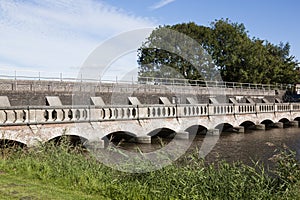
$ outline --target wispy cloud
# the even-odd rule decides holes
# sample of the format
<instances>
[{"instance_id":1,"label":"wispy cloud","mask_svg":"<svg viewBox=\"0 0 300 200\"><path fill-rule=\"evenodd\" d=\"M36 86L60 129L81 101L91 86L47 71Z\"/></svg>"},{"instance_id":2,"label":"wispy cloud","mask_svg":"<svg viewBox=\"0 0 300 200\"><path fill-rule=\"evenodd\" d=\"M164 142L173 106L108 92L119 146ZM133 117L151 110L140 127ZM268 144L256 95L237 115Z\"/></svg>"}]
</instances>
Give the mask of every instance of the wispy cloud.
<instances>
[{"instance_id":1,"label":"wispy cloud","mask_svg":"<svg viewBox=\"0 0 300 200\"><path fill-rule=\"evenodd\" d=\"M38 0L26 1L13 0L9 1L0 1L0 67L24 69L39 70L55 72L71 71L80 66L92 50L100 44L104 40L112 36L122 32L145 27L154 26L153 22L147 18L143 18L129 14L124 11L106 4L101 1L89 0L58 0L54 1L50 0Z\"/></svg>"},{"instance_id":2,"label":"wispy cloud","mask_svg":"<svg viewBox=\"0 0 300 200\"><path fill-rule=\"evenodd\" d=\"M171 3L175 1L176 0L162 0L158 2L150 7L151 10L159 9L160 8L166 6L166 5Z\"/></svg>"}]
</instances>

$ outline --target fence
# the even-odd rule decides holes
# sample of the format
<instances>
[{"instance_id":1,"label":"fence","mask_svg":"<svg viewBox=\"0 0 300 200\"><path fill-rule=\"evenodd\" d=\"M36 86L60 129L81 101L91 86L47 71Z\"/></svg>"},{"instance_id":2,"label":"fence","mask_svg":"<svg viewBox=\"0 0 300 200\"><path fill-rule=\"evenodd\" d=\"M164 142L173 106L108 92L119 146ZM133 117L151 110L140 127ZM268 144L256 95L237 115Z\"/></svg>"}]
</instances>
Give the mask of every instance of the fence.
<instances>
[{"instance_id":1,"label":"fence","mask_svg":"<svg viewBox=\"0 0 300 200\"><path fill-rule=\"evenodd\" d=\"M147 85L162 86L160 85L169 86L181 86L185 87L190 86L194 86L206 88L226 88L252 90L274 90L278 89L280 90L284 90L292 88L292 84L264 84L242 83L235 82L215 81L191 80L186 79L170 78L143 77L132 77L131 80L121 80L116 77L112 77L108 79L94 78L87 78L83 75L79 74L76 79L74 73L73 75L60 73L55 75L48 75L37 72L25 75L21 75L16 71L12 74L0 74L0 79L14 80L15 82L23 80L42 81L54 81L75 83L83 83L104 84L106 83L115 85L120 84L127 85Z\"/></svg>"}]
</instances>

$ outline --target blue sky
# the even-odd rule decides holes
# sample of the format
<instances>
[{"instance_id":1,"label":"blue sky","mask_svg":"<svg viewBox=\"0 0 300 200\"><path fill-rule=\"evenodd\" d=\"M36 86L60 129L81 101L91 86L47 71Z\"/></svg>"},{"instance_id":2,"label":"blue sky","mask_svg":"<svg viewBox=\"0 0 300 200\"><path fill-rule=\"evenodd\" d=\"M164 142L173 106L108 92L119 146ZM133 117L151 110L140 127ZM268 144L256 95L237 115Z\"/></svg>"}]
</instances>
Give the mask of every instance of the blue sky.
<instances>
[{"instance_id":1,"label":"blue sky","mask_svg":"<svg viewBox=\"0 0 300 200\"><path fill-rule=\"evenodd\" d=\"M193 21L200 25L208 26L214 19L228 18L233 22L243 23L248 31L250 36L265 39L275 44L288 41L291 45L291 53L300 61L300 41L299 37L300 29L298 19L300 19L299 13L300 5L299 0L196 0L109 0L105 1L95 0L33 0L29 1L21 0L0 0L0 73L9 73L9 71L41 71L48 74L69 73L76 73L93 50L103 42L121 33L136 29L154 27L165 24L173 24ZM113 76L122 66L135 65L135 55L133 54L114 62L118 67L110 72Z\"/></svg>"}]
</instances>

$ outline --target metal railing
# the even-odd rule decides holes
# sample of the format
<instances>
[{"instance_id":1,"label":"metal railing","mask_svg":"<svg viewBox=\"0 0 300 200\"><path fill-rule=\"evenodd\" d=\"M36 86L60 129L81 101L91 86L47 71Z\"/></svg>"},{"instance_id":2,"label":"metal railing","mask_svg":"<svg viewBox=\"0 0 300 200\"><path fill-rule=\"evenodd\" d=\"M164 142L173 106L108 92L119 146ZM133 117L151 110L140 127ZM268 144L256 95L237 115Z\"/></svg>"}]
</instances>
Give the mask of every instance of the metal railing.
<instances>
[{"instance_id":1,"label":"metal railing","mask_svg":"<svg viewBox=\"0 0 300 200\"><path fill-rule=\"evenodd\" d=\"M75 74L72 75L60 73L49 75L45 72L43 75L41 72L36 72L25 75L21 75L18 71L14 71L14 73L0 74L0 79L5 79L18 81L19 80L47 81L73 82L98 83L124 84L139 85L155 85L178 86L192 86L214 88L222 88L245 89L268 90L275 90L277 89L284 90L292 88L292 84L282 84L278 83L274 84L265 84L243 83L236 82L214 81L194 80L174 78L167 78L145 77L133 77L129 80L120 79L117 77L110 77L109 79L93 78L88 78L81 74L77 74L77 79Z\"/></svg>"}]
</instances>

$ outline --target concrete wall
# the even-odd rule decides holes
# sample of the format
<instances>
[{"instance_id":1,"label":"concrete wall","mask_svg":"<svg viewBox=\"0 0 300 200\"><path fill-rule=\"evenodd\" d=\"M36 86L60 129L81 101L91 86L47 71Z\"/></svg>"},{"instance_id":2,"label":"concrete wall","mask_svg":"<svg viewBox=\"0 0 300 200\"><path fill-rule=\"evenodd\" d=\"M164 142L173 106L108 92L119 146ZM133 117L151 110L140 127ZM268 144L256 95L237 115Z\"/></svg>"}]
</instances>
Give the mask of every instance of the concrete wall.
<instances>
[{"instance_id":1,"label":"concrete wall","mask_svg":"<svg viewBox=\"0 0 300 200\"><path fill-rule=\"evenodd\" d=\"M106 104L111 105L123 104L127 105L128 101L127 97L131 96L139 99L142 104L159 104L159 97L167 97L171 102L186 103L186 97L192 97L199 103L208 103L210 97L215 97L219 102L226 103L230 97L235 98L241 103L245 103L246 101L244 97L252 97L257 103L261 103L263 97L274 103L274 98L282 98L280 93L276 96L274 90L257 90L233 88L226 88L222 89L218 88L208 88L185 86L144 85L118 84L101 83L101 85L94 83L89 84L85 83L67 82L53 81L9 80L0 80L0 96L8 96L9 99L12 106L27 105L46 105L45 96L59 96L63 105L82 104L80 103L88 104L90 96L101 96ZM73 99L75 95L75 100Z\"/></svg>"}]
</instances>

